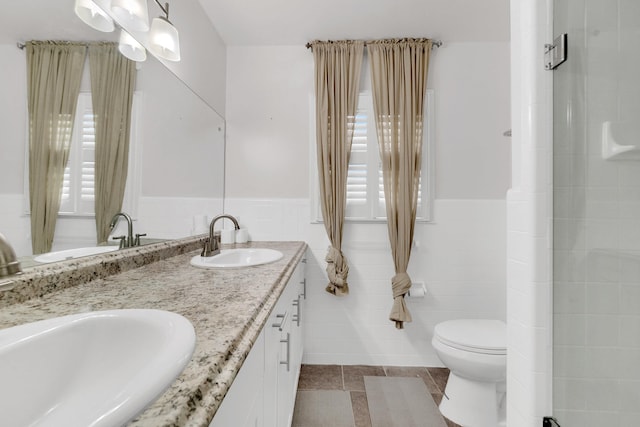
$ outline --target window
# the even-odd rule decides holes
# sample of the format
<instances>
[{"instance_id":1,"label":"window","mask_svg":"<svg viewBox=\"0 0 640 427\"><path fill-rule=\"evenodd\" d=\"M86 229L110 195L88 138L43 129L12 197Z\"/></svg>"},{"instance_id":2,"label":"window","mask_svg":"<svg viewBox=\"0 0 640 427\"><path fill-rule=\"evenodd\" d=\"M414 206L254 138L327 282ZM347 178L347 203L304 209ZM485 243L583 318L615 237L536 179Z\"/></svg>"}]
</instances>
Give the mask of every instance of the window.
<instances>
[{"instance_id":1,"label":"window","mask_svg":"<svg viewBox=\"0 0 640 427\"><path fill-rule=\"evenodd\" d=\"M354 126L354 133L347 179L347 204L345 216L345 220L369 222L374 221L386 221L386 214L384 196L383 173L380 161L372 97L371 93L361 93L359 97ZM418 199L418 208L417 221L431 221L431 214L433 195L432 139L433 131L433 90L428 90L426 95L422 159L422 166ZM315 192L312 201L312 221L321 222L322 218L317 179L317 165L315 157L315 114L312 114L312 152L311 166L312 174L311 181Z\"/></svg>"},{"instance_id":2,"label":"window","mask_svg":"<svg viewBox=\"0 0 640 427\"><path fill-rule=\"evenodd\" d=\"M95 130L93 117L92 102L90 93L81 93L79 96L67 167L65 168L60 209L58 214L67 215L71 214L78 215L95 215L94 205L95 195L94 191L95 181Z\"/></svg>"},{"instance_id":3,"label":"window","mask_svg":"<svg viewBox=\"0 0 640 427\"><path fill-rule=\"evenodd\" d=\"M95 131L91 93L82 91L79 95L72 135L68 162L64 172L63 184L59 216L82 216L91 217L95 216ZM136 143L139 94L135 92L133 101L130 134L129 165L123 205L123 209L132 215L136 214L134 199L137 194L138 170L136 162ZM28 142L26 145L25 194L28 194L29 179L28 172ZM28 195L25 199L25 213L30 212Z\"/></svg>"}]
</instances>

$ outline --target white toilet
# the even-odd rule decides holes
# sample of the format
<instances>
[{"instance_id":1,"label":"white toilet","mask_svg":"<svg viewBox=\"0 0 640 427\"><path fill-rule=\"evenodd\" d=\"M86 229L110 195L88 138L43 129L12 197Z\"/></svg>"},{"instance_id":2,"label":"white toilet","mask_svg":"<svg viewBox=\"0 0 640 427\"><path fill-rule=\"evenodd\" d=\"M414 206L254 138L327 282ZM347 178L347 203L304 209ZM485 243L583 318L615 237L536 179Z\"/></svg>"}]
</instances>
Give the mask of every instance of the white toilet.
<instances>
[{"instance_id":1,"label":"white toilet","mask_svg":"<svg viewBox=\"0 0 640 427\"><path fill-rule=\"evenodd\" d=\"M471 319L461 319L442 322L435 327L432 345L443 364L450 369L449 379L439 409L443 415L459 425L467 427L489 427L506 426L506 324L499 320Z\"/></svg>"}]
</instances>

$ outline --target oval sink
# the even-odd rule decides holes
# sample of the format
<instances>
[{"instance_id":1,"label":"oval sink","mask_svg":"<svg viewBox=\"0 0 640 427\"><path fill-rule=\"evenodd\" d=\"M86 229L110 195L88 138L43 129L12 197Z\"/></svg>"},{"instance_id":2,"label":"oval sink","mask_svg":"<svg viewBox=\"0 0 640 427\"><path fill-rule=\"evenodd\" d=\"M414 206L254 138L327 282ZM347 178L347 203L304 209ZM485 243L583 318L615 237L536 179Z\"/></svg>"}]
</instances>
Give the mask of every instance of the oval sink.
<instances>
[{"instance_id":1,"label":"oval sink","mask_svg":"<svg viewBox=\"0 0 640 427\"><path fill-rule=\"evenodd\" d=\"M118 250L119 246L97 246L95 247L88 247L71 249L51 252L39 255L34 258L34 261L42 263L50 263L82 257L106 253Z\"/></svg>"},{"instance_id":2,"label":"oval sink","mask_svg":"<svg viewBox=\"0 0 640 427\"><path fill-rule=\"evenodd\" d=\"M190 322L179 314L158 310L133 309L83 313L36 322L0 330L0 400L3 408L0 412L0 425L15 426L117 426L124 425L160 396L181 372L189 361L195 347L195 332Z\"/></svg>"},{"instance_id":3,"label":"oval sink","mask_svg":"<svg viewBox=\"0 0 640 427\"><path fill-rule=\"evenodd\" d=\"M270 263L277 261L284 256L280 251L264 248L239 248L237 249L223 249L220 254L210 257L195 256L190 260L191 265L201 268L235 268L246 267Z\"/></svg>"}]
</instances>

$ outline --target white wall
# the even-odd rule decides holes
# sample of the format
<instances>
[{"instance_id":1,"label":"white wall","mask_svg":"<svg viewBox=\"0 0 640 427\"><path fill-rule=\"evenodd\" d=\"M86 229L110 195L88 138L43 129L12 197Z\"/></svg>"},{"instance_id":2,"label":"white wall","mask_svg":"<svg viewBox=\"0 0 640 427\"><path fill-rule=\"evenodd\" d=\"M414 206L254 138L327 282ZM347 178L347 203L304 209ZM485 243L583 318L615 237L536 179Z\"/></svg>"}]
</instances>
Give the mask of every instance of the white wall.
<instances>
[{"instance_id":1,"label":"white wall","mask_svg":"<svg viewBox=\"0 0 640 427\"><path fill-rule=\"evenodd\" d=\"M0 67L2 74L0 81L0 137L0 231L10 242L17 254L31 253L30 230L28 219L23 216L23 203L24 181L27 105L26 87L27 81L25 52L16 48L15 44L7 45L0 45Z\"/></svg>"},{"instance_id":2,"label":"white wall","mask_svg":"<svg viewBox=\"0 0 640 427\"><path fill-rule=\"evenodd\" d=\"M313 94L313 55L302 46L261 47L228 47L226 190L227 197L299 197L308 195L307 160L309 147L309 101ZM435 90L435 113L436 197L452 199L503 199L509 184L510 140L501 134L510 127L509 107L509 43L452 43L435 50L430 63L428 87Z\"/></svg>"},{"instance_id":3,"label":"white wall","mask_svg":"<svg viewBox=\"0 0 640 427\"><path fill-rule=\"evenodd\" d=\"M433 52L428 87L435 89L436 109L436 199L433 223L417 225L416 242L409 269L414 281L425 281L429 293L425 298L408 301L415 320L400 332L387 320L392 303L390 280L394 273L385 224L346 224L343 249L350 262L350 296L339 298L325 292L324 258L328 244L322 224L310 224L308 160L310 146L309 109L313 88L313 56L302 46L258 47L228 47L226 188L225 211L238 216L255 240L306 240L311 248L308 270L307 338L306 363L386 364L435 366L440 364L430 345L434 325L442 320L464 317L506 318L505 264L506 254L506 205L504 199L510 176L510 140L501 134L510 127L509 108L509 43L455 43Z\"/></svg>"},{"instance_id":4,"label":"white wall","mask_svg":"<svg viewBox=\"0 0 640 427\"><path fill-rule=\"evenodd\" d=\"M436 139L435 151L436 161L436 197L448 199L504 199L509 184L510 170L511 139L502 135L505 131L511 128L509 90L509 43L456 43L443 46L434 52L430 65L428 87L435 90Z\"/></svg>"},{"instance_id":5,"label":"white wall","mask_svg":"<svg viewBox=\"0 0 640 427\"><path fill-rule=\"evenodd\" d=\"M311 54L302 46L290 47L228 47L227 52L227 103L226 186L226 196L233 198L253 197L272 198L290 198L307 197L309 192L308 177L309 135L309 97L313 92L313 62Z\"/></svg>"},{"instance_id":6,"label":"white wall","mask_svg":"<svg viewBox=\"0 0 640 427\"><path fill-rule=\"evenodd\" d=\"M157 61L149 61L144 63L139 71L136 89L141 95L141 109L139 138L141 142L141 192L142 196L165 197L212 197L221 198L224 190L224 120L187 88Z\"/></svg>"},{"instance_id":7,"label":"white wall","mask_svg":"<svg viewBox=\"0 0 640 427\"><path fill-rule=\"evenodd\" d=\"M171 4L169 17L173 25L179 30L181 61L175 61L160 60L165 66L220 114L224 117L225 111L225 97L226 47L198 0L184 0L175 4ZM148 47L148 33L132 31L129 27L129 32L143 45ZM160 14L159 8L153 1L147 0L149 4L149 15L151 19ZM109 10L110 0L93 0L105 10Z\"/></svg>"},{"instance_id":8,"label":"white wall","mask_svg":"<svg viewBox=\"0 0 640 427\"><path fill-rule=\"evenodd\" d=\"M226 47L198 0L176 2L170 6L170 18L173 24L179 29L181 53L181 62L162 61L171 71L223 117L225 113L226 57Z\"/></svg>"},{"instance_id":9,"label":"white wall","mask_svg":"<svg viewBox=\"0 0 640 427\"><path fill-rule=\"evenodd\" d=\"M0 69L2 69L2 78L0 82L1 93L0 104L0 194L13 194L22 193L23 189L24 157L24 137L26 130L27 108L26 86L27 84L26 59L23 51L17 49L15 45L0 45Z\"/></svg>"}]
</instances>

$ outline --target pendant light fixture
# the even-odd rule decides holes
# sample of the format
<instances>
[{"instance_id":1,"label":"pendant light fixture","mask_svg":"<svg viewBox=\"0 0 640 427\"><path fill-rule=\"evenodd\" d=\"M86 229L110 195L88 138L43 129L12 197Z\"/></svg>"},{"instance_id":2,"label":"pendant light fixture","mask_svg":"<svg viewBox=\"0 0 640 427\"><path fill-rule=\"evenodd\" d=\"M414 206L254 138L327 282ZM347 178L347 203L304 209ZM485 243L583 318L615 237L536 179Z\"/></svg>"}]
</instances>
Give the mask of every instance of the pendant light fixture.
<instances>
[{"instance_id":1,"label":"pendant light fixture","mask_svg":"<svg viewBox=\"0 0 640 427\"><path fill-rule=\"evenodd\" d=\"M181 57L178 31L169 20L169 3L161 4L159 0L154 0L164 14L154 19L149 27L147 0L99 0L100 6L93 0L75 0L75 12L82 20L93 28L105 32L113 31L116 23L121 29L119 40L119 51L126 57L134 61L146 61L146 55L145 46L157 57L171 61L180 61ZM143 45L130 34L135 34L138 39L142 36ZM144 34L137 33L146 33L146 43Z\"/></svg>"},{"instance_id":2,"label":"pendant light fixture","mask_svg":"<svg viewBox=\"0 0 640 427\"><path fill-rule=\"evenodd\" d=\"M76 15L84 22L91 27L99 31L106 32L110 32L114 31L115 26L112 18L105 13L102 9L91 0L75 0L75 5L74 10Z\"/></svg>"},{"instance_id":3,"label":"pendant light fixture","mask_svg":"<svg viewBox=\"0 0 640 427\"><path fill-rule=\"evenodd\" d=\"M125 28L132 31L149 31L149 24L147 2L146 0L111 0L111 11L118 23Z\"/></svg>"},{"instance_id":4,"label":"pendant light fixture","mask_svg":"<svg viewBox=\"0 0 640 427\"><path fill-rule=\"evenodd\" d=\"M155 1L161 9L165 16L161 16L153 19L148 39L149 43L149 50L157 56L170 61L180 61L180 54L179 35L177 30L169 20L169 3L165 3L164 8L158 0Z\"/></svg>"},{"instance_id":5,"label":"pendant light fixture","mask_svg":"<svg viewBox=\"0 0 640 427\"><path fill-rule=\"evenodd\" d=\"M141 62L146 60L146 51L144 47L127 32L123 29L120 30L119 44L118 48L120 52L124 56L129 59L137 62Z\"/></svg>"}]
</instances>

